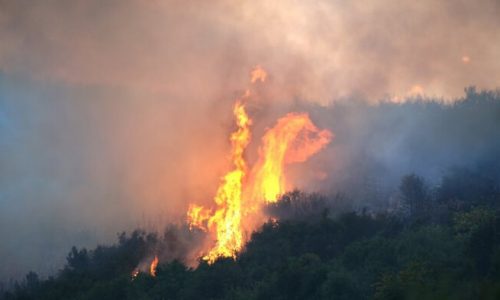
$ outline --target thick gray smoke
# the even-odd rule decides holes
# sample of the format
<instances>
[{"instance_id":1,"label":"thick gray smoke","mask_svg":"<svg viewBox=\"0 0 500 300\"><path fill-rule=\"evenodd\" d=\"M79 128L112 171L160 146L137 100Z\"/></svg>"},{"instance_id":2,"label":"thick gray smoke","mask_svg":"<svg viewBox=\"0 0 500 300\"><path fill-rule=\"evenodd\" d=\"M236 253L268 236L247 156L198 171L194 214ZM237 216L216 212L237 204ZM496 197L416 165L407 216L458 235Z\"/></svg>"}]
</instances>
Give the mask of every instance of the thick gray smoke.
<instances>
[{"instance_id":1,"label":"thick gray smoke","mask_svg":"<svg viewBox=\"0 0 500 300\"><path fill-rule=\"evenodd\" d=\"M20 276L31 269L47 274L56 270L72 245L89 246L114 240L116 232L141 227L156 229L181 219L189 202L211 202L222 174L227 170L228 136L232 129L232 102L246 89L249 71L258 63L269 72L268 82L257 86L248 109L254 119L254 138L247 156L253 162L262 132L284 113L293 110L309 111L319 127L330 128L337 136L331 145L305 165L291 166L288 171L292 182L299 188L324 191L353 190L364 179L369 186L389 188L402 174L413 171L435 180L447 166L480 160L498 149L498 108L483 106L453 110L433 104L374 105L383 97L401 103L406 96L424 94L442 97L449 101L462 95L464 87L471 85L492 89L500 86L500 3L495 0L465 1L420 1L409 3L393 0L352 2L348 1L302 1L286 0L228 1L54 0L42 1L0 0L0 258L0 279Z\"/></svg>"}]
</instances>

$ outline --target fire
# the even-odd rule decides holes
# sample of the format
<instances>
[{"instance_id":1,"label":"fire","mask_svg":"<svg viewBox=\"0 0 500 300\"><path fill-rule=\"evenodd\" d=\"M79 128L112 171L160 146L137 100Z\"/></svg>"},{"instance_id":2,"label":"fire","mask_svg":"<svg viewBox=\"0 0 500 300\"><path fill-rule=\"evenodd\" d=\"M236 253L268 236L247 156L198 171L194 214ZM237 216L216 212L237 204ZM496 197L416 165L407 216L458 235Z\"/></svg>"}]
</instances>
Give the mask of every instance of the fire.
<instances>
[{"instance_id":1,"label":"fire","mask_svg":"<svg viewBox=\"0 0 500 300\"><path fill-rule=\"evenodd\" d=\"M207 221L210 228L215 227L217 239L216 245L207 255L205 258L212 263L217 257L234 257L236 253L242 246L243 238L241 222L242 208L242 184L247 172L247 167L243 155L245 149L250 141L250 129L251 121L245 110L245 106L239 101L237 101L233 110L238 128L231 136L232 150L232 160L234 165L234 169L226 174L223 179L223 183L217 191L215 198L215 202L219 207L213 216Z\"/></svg>"},{"instance_id":2,"label":"fire","mask_svg":"<svg viewBox=\"0 0 500 300\"><path fill-rule=\"evenodd\" d=\"M279 195L284 193L286 186L284 174L284 168L285 164L307 161L306 160L311 156L318 152L330 142L332 135L328 130L319 130L312 122L307 114L290 113L278 120L275 126L267 131L262 139L263 144L259 151L260 159L254 168L255 180L254 185L253 198L257 199L261 198L267 202L276 202Z\"/></svg>"},{"instance_id":3,"label":"fire","mask_svg":"<svg viewBox=\"0 0 500 300\"><path fill-rule=\"evenodd\" d=\"M139 273L139 269L137 268L136 268L132 271L131 276L132 280L133 280L137 277Z\"/></svg>"},{"instance_id":4,"label":"fire","mask_svg":"<svg viewBox=\"0 0 500 300\"><path fill-rule=\"evenodd\" d=\"M250 91L247 89L241 99L237 100L233 109L233 113L236 121L237 129L232 133L230 138L231 144L231 159L234 165L233 170L229 171L223 178L222 182L217 191L214 200L218 208L212 215L211 211L196 205L190 205L187 215L190 228L195 226L204 230L208 230L216 235L216 244L203 259L211 262L215 261L218 257L235 257L237 251L242 248L243 240L243 231L241 222L242 210L242 199L243 181L246 177L247 173L247 166L243 154L250 141L251 137L250 126L252 122L247 113L242 100L250 97ZM260 67L256 67L252 72L252 82L259 80L263 82L268 74Z\"/></svg>"},{"instance_id":5,"label":"fire","mask_svg":"<svg viewBox=\"0 0 500 300\"><path fill-rule=\"evenodd\" d=\"M267 77L267 72L259 65L255 67L251 73L251 82L254 83L258 81L264 82L265 81Z\"/></svg>"},{"instance_id":6,"label":"fire","mask_svg":"<svg viewBox=\"0 0 500 300\"><path fill-rule=\"evenodd\" d=\"M210 233L215 238L215 244L203 258L210 263L214 262L218 257L235 257L237 252L243 247L244 239L244 227L255 222L257 218L255 201L273 202L277 201L277 197L285 191L286 185L284 174L284 165L291 163L302 162L319 151L330 142L332 135L328 130L319 130L312 122L307 114L290 113L278 120L274 128L267 131L262 139L263 144L259 151L259 159L250 174L244 156L245 151L251 140L251 133L250 128L252 121L246 111L244 102L251 94L248 88L242 97L236 101L233 110L237 129L230 135L231 147L231 161L234 167L223 178L214 198L217 208L212 210L194 204L190 205L187 214L187 220L191 229L197 227ZM251 73L251 82L264 82L268 74L258 65Z\"/></svg>"},{"instance_id":7,"label":"fire","mask_svg":"<svg viewBox=\"0 0 500 300\"><path fill-rule=\"evenodd\" d=\"M201 229L205 231L207 231L207 223L211 216L211 211L204 208L204 207L194 204L190 204L189 209L188 207L187 219L189 226L191 230L196 227Z\"/></svg>"},{"instance_id":8,"label":"fire","mask_svg":"<svg viewBox=\"0 0 500 300\"><path fill-rule=\"evenodd\" d=\"M158 256L155 255L155 256L152 262L151 263L149 270L150 271L150 275L154 277L156 276L156 269L159 262Z\"/></svg>"},{"instance_id":9,"label":"fire","mask_svg":"<svg viewBox=\"0 0 500 300\"><path fill-rule=\"evenodd\" d=\"M147 260L145 260L141 261L137 267L132 271L131 276L132 281L136 279L140 272L141 273L145 273L149 272L149 273L152 277L156 277L157 267L159 262L159 258L156 254L150 264Z\"/></svg>"},{"instance_id":10,"label":"fire","mask_svg":"<svg viewBox=\"0 0 500 300\"><path fill-rule=\"evenodd\" d=\"M407 95L410 96L422 96L424 93L424 88L421 86L417 84L418 85L413 85L409 91L408 91Z\"/></svg>"}]
</instances>

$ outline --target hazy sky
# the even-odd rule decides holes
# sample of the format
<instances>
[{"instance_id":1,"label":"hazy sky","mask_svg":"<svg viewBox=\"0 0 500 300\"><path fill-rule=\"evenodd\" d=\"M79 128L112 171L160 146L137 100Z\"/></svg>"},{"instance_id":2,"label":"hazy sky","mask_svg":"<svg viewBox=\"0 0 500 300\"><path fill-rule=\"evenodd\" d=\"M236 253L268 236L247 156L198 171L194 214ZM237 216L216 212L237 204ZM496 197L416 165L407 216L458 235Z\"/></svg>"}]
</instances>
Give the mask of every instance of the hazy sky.
<instances>
[{"instance_id":1,"label":"hazy sky","mask_svg":"<svg viewBox=\"0 0 500 300\"><path fill-rule=\"evenodd\" d=\"M79 1L49 0L44 1L0 0L0 241L0 257L6 258L0 269L0 279L21 274L30 269L49 270L62 259L71 245L89 245L112 238L116 232L138 226L155 226L182 214L189 201L210 201L221 176L227 168L228 134L232 130L231 102L247 87L249 71L258 63L269 72L269 81L257 87L249 109L257 121L253 149L257 146L262 131L299 100L326 106L343 99L364 99L372 103L382 98L400 99L406 95L422 93L447 98L462 96L464 86L475 85L481 88L500 87L500 2L496 0L460 1L404 1L392 0L370 1L295 1L291 0L223 1L83 0Z\"/></svg>"}]
</instances>

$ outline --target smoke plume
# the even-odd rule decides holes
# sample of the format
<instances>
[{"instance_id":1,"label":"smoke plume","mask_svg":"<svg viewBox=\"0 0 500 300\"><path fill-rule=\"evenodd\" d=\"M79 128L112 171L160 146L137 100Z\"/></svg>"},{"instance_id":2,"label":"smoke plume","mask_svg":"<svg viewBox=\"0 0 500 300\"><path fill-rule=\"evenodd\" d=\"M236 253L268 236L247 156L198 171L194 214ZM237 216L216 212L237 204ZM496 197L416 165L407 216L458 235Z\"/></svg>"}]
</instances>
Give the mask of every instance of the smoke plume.
<instances>
[{"instance_id":1,"label":"smoke plume","mask_svg":"<svg viewBox=\"0 0 500 300\"><path fill-rule=\"evenodd\" d=\"M57 270L71 246L89 246L112 241L118 232L139 227L155 230L183 218L189 203L210 203L223 173L228 170L229 134L232 130L232 102L249 80L249 71L259 63L269 74L266 85L258 86L248 106L254 122L254 138L247 152L250 163L255 163L260 140L266 128L289 111L308 112L317 127L331 129L336 137L332 144L306 164L291 167L287 172L297 187L307 190L351 190L363 178L390 186L404 173L415 171L436 179L442 170L457 163L481 160L498 150L498 103L454 110L433 103L379 104L381 98L402 103L407 96L430 95L451 102L462 95L465 85L492 90L500 85L500 4L497 0L463 1L421 1L409 3L393 0L353 3L341 0L304 2L291 0L265 1L175 1L107 0L50 1L0 0L0 256L4 262L0 267L0 279L15 278L32 269L46 275Z\"/></svg>"}]
</instances>

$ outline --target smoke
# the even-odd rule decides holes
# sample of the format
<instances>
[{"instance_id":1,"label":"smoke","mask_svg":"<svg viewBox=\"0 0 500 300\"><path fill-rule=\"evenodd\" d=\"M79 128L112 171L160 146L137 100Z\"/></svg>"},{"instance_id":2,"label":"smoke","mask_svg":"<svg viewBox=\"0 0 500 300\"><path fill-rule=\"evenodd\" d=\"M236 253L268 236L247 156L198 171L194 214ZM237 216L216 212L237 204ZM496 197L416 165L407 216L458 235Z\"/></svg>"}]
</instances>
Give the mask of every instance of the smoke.
<instances>
[{"instance_id":1,"label":"smoke","mask_svg":"<svg viewBox=\"0 0 500 300\"><path fill-rule=\"evenodd\" d=\"M479 93L473 88L468 88L464 97L458 99L451 105L419 98L409 99L403 103L383 103L376 105L353 101L326 108L309 106L313 119L317 120L319 125L330 129L335 132L336 138L332 145L312 159L307 166L291 171L290 176L301 190L320 191L326 194L345 193L354 201L353 207L359 209L383 210L389 208L391 199L397 192L402 176L415 173L425 178L430 187L440 186L443 177L457 167L481 174L500 184L500 160L498 156L500 149L500 91Z\"/></svg>"},{"instance_id":2,"label":"smoke","mask_svg":"<svg viewBox=\"0 0 500 300\"><path fill-rule=\"evenodd\" d=\"M284 113L294 110L309 111L318 128L331 128L336 136L335 142L306 165L290 167L289 174L298 187L314 190L338 189L354 185L357 173L384 174L375 177L389 185L401 174L411 170L433 178L446 166L466 158L475 159L490 151L483 138L496 138L498 109L466 113L442 120L443 108L425 109L415 105L366 105L385 97L395 100L419 93L452 99L462 95L463 87L473 84L481 88L494 88L500 85L499 2L494 0L468 1L420 1L406 4L393 0L352 3L346 1L196 1L75 1L51 0L43 2L0 0L0 236L1 278L18 277L30 269L49 273L58 268L70 246L89 246L113 240L116 232L137 227L159 228L182 217L190 202L210 203L220 178L228 170L229 134L232 128L232 102L248 82L248 73L258 63L270 74L267 83L259 86L249 106L255 125L254 137L248 153L250 162L254 162L262 132ZM491 123L483 128L485 118Z\"/></svg>"},{"instance_id":3,"label":"smoke","mask_svg":"<svg viewBox=\"0 0 500 300\"><path fill-rule=\"evenodd\" d=\"M484 88L495 88L499 81L500 63L497 58L500 48L499 19L500 6L497 0L465 1L423 1L408 3L392 0L353 3L346 1L316 1L312 3L291 0L265 1L148 1L131 0L121 1L71 1L54 0L37 3L3 0L1 4L0 33L2 40L0 51L0 66L3 71L25 73L32 77L83 85L113 86L126 89L181 95L202 102L214 100L223 87L223 95L246 82L246 73L256 63L262 64L273 76L277 86L275 96L287 100L289 95L326 103L337 97L360 94L375 100L387 94L398 96L423 91L427 94L448 97L461 95L462 88L471 84Z\"/></svg>"}]
</instances>

